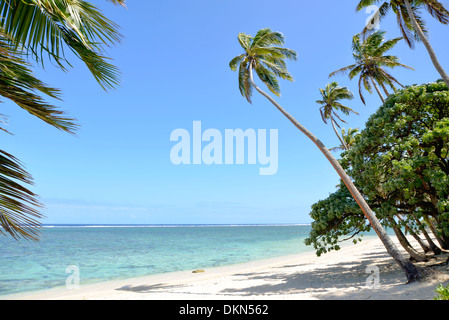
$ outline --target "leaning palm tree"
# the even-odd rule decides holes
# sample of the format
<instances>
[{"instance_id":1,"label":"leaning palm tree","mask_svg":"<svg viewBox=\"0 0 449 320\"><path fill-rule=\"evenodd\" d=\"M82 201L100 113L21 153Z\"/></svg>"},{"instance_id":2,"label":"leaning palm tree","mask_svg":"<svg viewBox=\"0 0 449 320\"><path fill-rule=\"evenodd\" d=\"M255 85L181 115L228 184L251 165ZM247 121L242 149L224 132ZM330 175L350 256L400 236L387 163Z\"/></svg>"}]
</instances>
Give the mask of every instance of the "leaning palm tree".
<instances>
[{"instance_id":1,"label":"leaning palm tree","mask_svg":"<svg viewBox=\"0 0 449 320\"><path fill-rule=\"evenodd\" d=\"M392 49L402 38L397 38L385 41L384 39L385 31L377 31L362 41L360 34L354 36L352 42L353 55L355 63L333 72L328 77L332 77L338 74L348 74L350 80L359 75L359 80L358 84L360 97L363 103L366 104L362 91L362 85L368 92L372 92L372 87L374 87L382 102L385 103L385 98L382 94L379 85L383 90L388 97L389 93L386 87L387 86L396 91L395 83L402 87L404 86L384 69L387 67L392 68L397 67L401 67L409 69L414 69L406 65L399 63L397 57L392 55L386 55L386 52Z\"/></svg>"},{"instance_id":2,"label":"leaning palm tree","mask_svg":"<svg viewBox=\"0 0 449 320\"><path fill-rule=\"evenodd\" d=\"M328 160L337 172L369 221L383 243L389 253L404 271L409 282L415 281L421 277L420 270L413 264L404 258L384 229L381 224L355 186L352 181L332 154L324 145L321 141L278 104L270 95L258 87L253 78L253 71L254 69L259 78L275 96L280 96L280 89L277 77L289 80L293 80L293 78L287 70L285 59L296 59L297 55L295 51L283 47L284 41L284 35L278 32L274 32L267 28L259 31L254 37L244 33L238 34L238 40L245 52L230 61L230 68L234 71L238 70L239 88L242 95L251 103L251 97L253 88L272 103L290 122L304 134L315 144Z\"/></svg>"},{"instance_id":3,"label":"leaning palm tree","mask_svg":"<svg viewBox=\"0 0 449 320\"><path fill-rule=\"evenodd\" d=\"M338 114L336 111L342 111L345 115L349 115L351 112L357 114L357 112L350 108L344 105L339 102L340 100L345 99L352 100L353 96L352 92L346 87L340 87L337 82L333 82L326 85L325 89L320 89L321 96L322 100L318 100L315 102L321 105L320 111L323 122L327 124L328 119L331 123L334 131L341 143L344 148L348 151L348 147L342 136L341 136L337 130L337 126L341 130L339 123L338 125L336 118L342 122L346 123Z\"/></svg>"},{"instance_id":4,"label":"leaning palm tree","mask_svg":"<svg viewBox=\"0 0 449 320\"><path fill-rule=\"evenodd\" d=\"M97 8L85 1L79 0L0 0L0 96L10 100L29 113L35 116L59 130L73 134L77 127L76 121L69 117L55 106L46 102L44 97L60 99L60 91L45 84L34 76L30 64L25 58L31 58L43 65L46 57L64 70L70 65L64 53L64 48L69 49L84 62L94 77L104 89L113 88L118 84L118 69L109 63L103 53L102 45L109 45L119 41L120 37L115 24L104 16ZM41 207L36 195L22 184L33 184L32 177L15 157L0 149L0 234L9 235L16 239L38 240L39 220L42 216L39 211ZM124 0L109 0L114 3L124 5ZM0 130L9 133L2 124ZM5 122L2 117L1 124Z\"/></svg>"},{"instance_id":5,"label":"leaning palm tree","mask_svg":"<svg viewBox=\"0 0 449 320\"><path fill-rule=\"evenodd\" d=\"M394 12L397 18L399 28L408 45L412 48L414 47L414 40L420 40L424 45L429 55L434 66L448 87L449 87L449 76L443 68L438 60L433 48L428 39L424 19L420 16L419 9L424 9L431 15L441 23L446 25L449 24L449 12L441 2L436 0L360 0L355 10L359 11L374 4L383 2L372 19L378 19L379 22L391 10Z\"/></svg>"}]
</instances>

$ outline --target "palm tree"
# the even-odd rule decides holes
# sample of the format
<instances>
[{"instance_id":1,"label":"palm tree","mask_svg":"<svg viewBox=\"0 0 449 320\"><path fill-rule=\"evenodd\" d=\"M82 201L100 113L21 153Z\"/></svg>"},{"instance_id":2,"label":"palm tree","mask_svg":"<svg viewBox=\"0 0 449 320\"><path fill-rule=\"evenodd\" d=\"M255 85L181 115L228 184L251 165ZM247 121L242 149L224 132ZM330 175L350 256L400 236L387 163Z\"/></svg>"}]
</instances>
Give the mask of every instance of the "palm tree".
<instances>
[{"instance_id":1,"label":"palm tree","mask_svg":"<svg viewBox=\"0 0 449 320\"><path fill-rule=\"evenodd\" d=\"M69 117L55 106L46 102L44 97L60 99L60 91L45 84L34 76L29 63L23 57L30 57L44 66L45 55L65 71L70 64L64 54L64 47L72 50L75 55L84 62L94 77L103 89L114 88L118 83L119 72L116 67L107 62L108 58L103 53L102 45L109 45L121 40L116 25L101 14L97 8L85 1L77 0L68 1L64 0L0 0L0 96L9 99L28 112L61 131L73 134L78 126L75 120ZM16 239L38 240L39 220L42 216L38 211L42 206L37 199L37 195L21 184L33 184L32 177L15 157L0 149L0 234L9 235ZM124 0L109 0L116 4L124 5ZM9 133L4 127L0 127L2 131Z\"/></svg>"},{"instance_id":2,"label":"palm tree","mask_svg":"<svg viewBox=\"0 0 449 320\"><path fill-rule=\"evenodd\" d=\"M230 61L230 68L234 71L238 70L239 88L242 95L251 103L251 97L253 88L272 103L290 122L304 134L315 144L328 160L337 172L369 221L390 254L401 267L404 271L409 282L415 281L421 277L419 269L409 261L406 260L386 232L370 208L340 164L322 142L285 110L268 94L258 87L253 78L253 70L255 70L259 78L276 96L280 96L280 89L277 77L289 80L293 80L293 78L286 69L286 64L285 59L296 59L297 55L295 51L283 47L284 41L284 37L281 33L272 31L268 28L259 30L255 37L241 32L238 36L238 40L245 52Z\"/></svg>"},{"instance_id":3,"label":"palm tree","mask_svg":"<svg viewBox=\"0 0 449 320\"><path fill-rule=\"evenodd\" d=\"M338 151L349 150L355 142L355 138L358 133L359 135L359 129L355 128L349 128L347 132L344 128L341 131L341 135L345 143L344 146L342 143L340 146L329 149L331 151Z\"/></svg>"},{"instance_id":4,"label":"palm tree","mask_svg":"<svg viewBox=\"0 0 449 320\"><path fill-rule=\"evenodd\" d=\"M323 100L317 100L316 102L321 105L320 111L323 122L327 124L327 120L330 120L334 131L341 143L344 148L348 151L348 147L342 136L338 132L336 127L341 129L335 118L345 123L347 123L337 114L336 110L342 111L345 115L349 115L351 112L357 114L357 112L350 108L338 102L343 99L353 100L353 95L347 87L340 87L336 81L331 83L327 84L325 89L319 89Z\"/></svg>"},{"instance_id":5,"label":"palm tree","mask_svg":"<svg viewBox=\"0 0 449 320\"><path fill-rule=\"evenodd\" d=\"M0 185L2 189L0 199L0 235L9 235L16 239L25 238L34 240L38 240L38 232L40 225L37 219L42 217L38 209L42 206L37 199L37 195L21 185L20 182L31 184L33 183L32 178L26 171L18 160L13 156L1 150L0 151Z\"/></svg>"},{"instance_id":6,"label":"palm tree","mask_svg":"<svg viewBox=\"0 0 449 320\"><path fill-rule=\"evenodd\" d=\"M340 69L331 73L329 77L339 74L348 74L350 80L359 75L359 80L358 84L360 97L363 103L366 104L362 91L362 85L370 94L373 86L384 104L385 99L381 92L379 85L388 97L387 85L395 91L396 91L395 83L402 87L404 86L383 68L386 67L392 68L397 67L403 67L409 69L413 69L406 65L399 63L397 57L392 55L385 55L385 53L393 48L402 38L397 38L386 41L384 39L385 31L377 31L362 41L359 33L354 36L352 42L353 56L356 63Z\"/></svg>"},{"instance_id":7,"label":"palm tree","mask_svg":"<svg viewBox=\"0 0 449 320\"><path fill-rule=\"evenodd\" d=\"M427 30L424 21L417 10L423 8L442 24L449 24L449 12L441 2L436 0L391 0L387 1L383 0L360 0L355 10L359 11L368 6L378 3L383 2L379 9L372 19L382 19L391 9L397 17L398 25L403 36L410 48L414 48L414 40L418 40L422 41L429 55L434 66L448 87L449 87L449 76L443 68L438 60L433 48L430 43L427 36Z\"/></svg>"},{"instance_id":8,"label":"palm tree","mask_svg":"<svg viewBox=\"0 0 449 320\"><path fill-rule=\"evenodd\" d=\"M121 36L118 31L118 26L106 17L94 6L87 1L79 0L7 0L0 0L0 28L10 39L17 49L23 50L31 57L43 64L46 57L57 64L61 69L66 70L70 64L65 55L64 48L70 49L78 58L82 60L95 78L104 89L113 88L118 84L119 73L116 67L108 62L109 58L104 55L104 46L119 42ZM125 0L108 0L114 3L124 5Z\"/></svg>"}]
</instances>

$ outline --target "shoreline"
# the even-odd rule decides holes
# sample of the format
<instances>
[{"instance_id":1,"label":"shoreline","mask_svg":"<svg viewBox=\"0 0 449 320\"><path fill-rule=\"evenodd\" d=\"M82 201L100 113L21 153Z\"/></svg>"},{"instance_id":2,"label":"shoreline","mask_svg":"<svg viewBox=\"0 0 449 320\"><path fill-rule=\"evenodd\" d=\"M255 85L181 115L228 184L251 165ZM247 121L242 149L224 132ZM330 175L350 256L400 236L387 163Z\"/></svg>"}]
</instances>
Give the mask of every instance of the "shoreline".
<instances>
[{"instance_id":1,"label":"shoreline","mask_svg":"<svg viewBox=\"0 0 449 320\"><path fill-rule=\"evenodd\" d=\"M223 300L228 299L237 300L246 299L255 300L259 299L292 300L334 300L346 299L355 300L414 299L431 300L436 295L435 290L438 284L448 285L449 281L449 270L447 266L438 269L438 273L422 282L407 284L403 272L386 252L380 240L373 237L356 244L350 243L344 244L339 251L333 251L317 257L314 251L206 269L200 273L192 273L193 270L167 273L120 280L113 280L83 285L78 289L69 290L64 287L40 291L27 292L0 296L0 300ZM379 285L377 289L367 282L373 266L378 272Z\"/></svg>"},{"instance_id":2,"label":"shoreline","mask_svg":"<svg viewBox=\"0 0 449 320\"><path fill-rule=\"evenodd\" d=\"M199 280L206 280L212 277L218 277L232 274L243 271L253 271L290 261L294 261L316 255L314 250L305 252L261 259L214 267L210 267L196 270L203 270L204 272L193 273L194 270L174 271L156 274L120 279L107 280L85 284L80 284L80 289L68 289L63 286L56 287L48 289L37 290L0 295L0 300L23 299L27 300L42 299L77 299L81 295L90 295L93 293L96 297L100 291L120 290L127 291L128 287L142 283L177 282L193 282Z\"/></svg>"}]
</instances>

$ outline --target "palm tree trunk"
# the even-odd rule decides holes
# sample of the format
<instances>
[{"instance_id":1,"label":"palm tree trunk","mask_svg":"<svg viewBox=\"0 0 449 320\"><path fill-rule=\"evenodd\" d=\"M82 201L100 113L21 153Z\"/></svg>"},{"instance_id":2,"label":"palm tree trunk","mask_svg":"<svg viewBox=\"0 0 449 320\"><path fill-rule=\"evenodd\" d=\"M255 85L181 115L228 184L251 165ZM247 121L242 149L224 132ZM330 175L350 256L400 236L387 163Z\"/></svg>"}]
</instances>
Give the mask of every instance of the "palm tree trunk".
<instances>
[{"instance_id":1,"label":"palm tree trunk","mask_svg":"<svg viewBox=\"0 0 449 320\"><path fill-rule=\"evenodd\" d=\"M345 150L349 150L349 148L344 140L345 139L341 137L336 128L335 123L332 117L331 120L331 121L333 129L335 133L340 141L342 145Z\"/></svg>"},{"instance_id":2,"label":"palm tree trunk","mask_svg":"<svg viewBox=\"0 0 449 320\"><path fill-rule=\"evenodd\" d=\"M407 11L412 22L414 29L423 43L426 48L434 66L448 87L449 89L449 77L445 71L440 64L432 47L429 41L425 35L421 28L417 22L409 1L410 0L404 0L405 5L407 9Z\"/></svg>"},{"instance_id":3,"label":"palm tree trunk","mask_svg":"<svg viewBox=\"0 0 449 320\"><path fill-rule=\"evenodd\" d=\"M251 84L260 94L266 98L297 128L304 134L315 144L328 160L334 168L350 192L384 245L387 251L404 271L409 283L419 280L422 276L420 270L403 256L386 232L360 193L342 167L332 154L316 136L314 135L278 104L273 98L258 87L253 80L252 63L250 63L249 70Z\"/></svg>"},{"instance_id":4,"label":"palm tree trunk","mask_svg":"<svg viewBox=\"0 0 449 320\"><path fill-rule=\"evenodd\" d=\"M373 85L375 88L378 94L382 101L383 104L385 102L385 100L378 87L375 81L371 76L370 78L371 80Z\"/></svg>"}]
</instances>

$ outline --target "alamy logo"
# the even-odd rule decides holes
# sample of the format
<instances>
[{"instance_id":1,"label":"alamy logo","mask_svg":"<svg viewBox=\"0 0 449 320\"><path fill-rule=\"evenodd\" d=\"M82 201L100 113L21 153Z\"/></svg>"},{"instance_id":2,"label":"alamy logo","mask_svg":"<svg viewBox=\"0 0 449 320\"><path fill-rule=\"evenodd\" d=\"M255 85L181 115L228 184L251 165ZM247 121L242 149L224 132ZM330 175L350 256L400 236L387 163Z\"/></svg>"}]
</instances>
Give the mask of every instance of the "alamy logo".
<instances>
[{"instance_id":1,"label":"alamy logo","mask_svg":"<svg viewBox=\"0 0 449 320\"><path fill-rule=\"evenodd\" d=\"M380 28L380 16L379 9L380 8L375 5L371 5L366 8L366 9L365 13L370 14L371 14L366 20L365 25L366 23L366 28L369 30L374 30L372 29L379 30Z\"/></svg>"},{"instance_id":2,"label":"alamy logo","mask_svg":"<svg viewBox=\"0 0 449 320\"><path fill-rule=\"evenodd\" d=\"M65 272L70 274L66 279L66 288L70 290L76 290L80 288L80 271L78 266L76 265L68 265Z\"/></svg>"},{"instance_id":3,"label":"alamy logo","mask_svg":"<svg viewBox=\"0 0 449 320\"><path fill-rule=\"evenodd\" d=\"M259 168L259 175L275 175L278 169L278 129L269 129L269 152L267 146L267 129L249 129L244 131L241 129L225 129L223 138L222 132L216 129L208 129L203 132L201 126L201 121L193 121L192 136L187 129L177 129L173 130L170 136L170 141L178 142L172 148L170 152L170 159L173 164L178 165L182 164L187 165L193 164L197 165L202 164L210 165L214 164L218 165L245 164L245 154L247 159L247 164L257 164L257 160L262 167ZM248 149L245 153L245 145Z\"/></svg>"},{"instance_id":4,"label":"alamy logo","mask_svg":"<svg viewBox=\"0 0 449 320\"><path fill-rule=\"evenodd\" d=\"M366 285L368 288L375 289L379 289L380 287L380 270L378 266L372 265L367 266L365 273L370 274L367 278L366 281Z\"/></svg>"}]
</instances>

